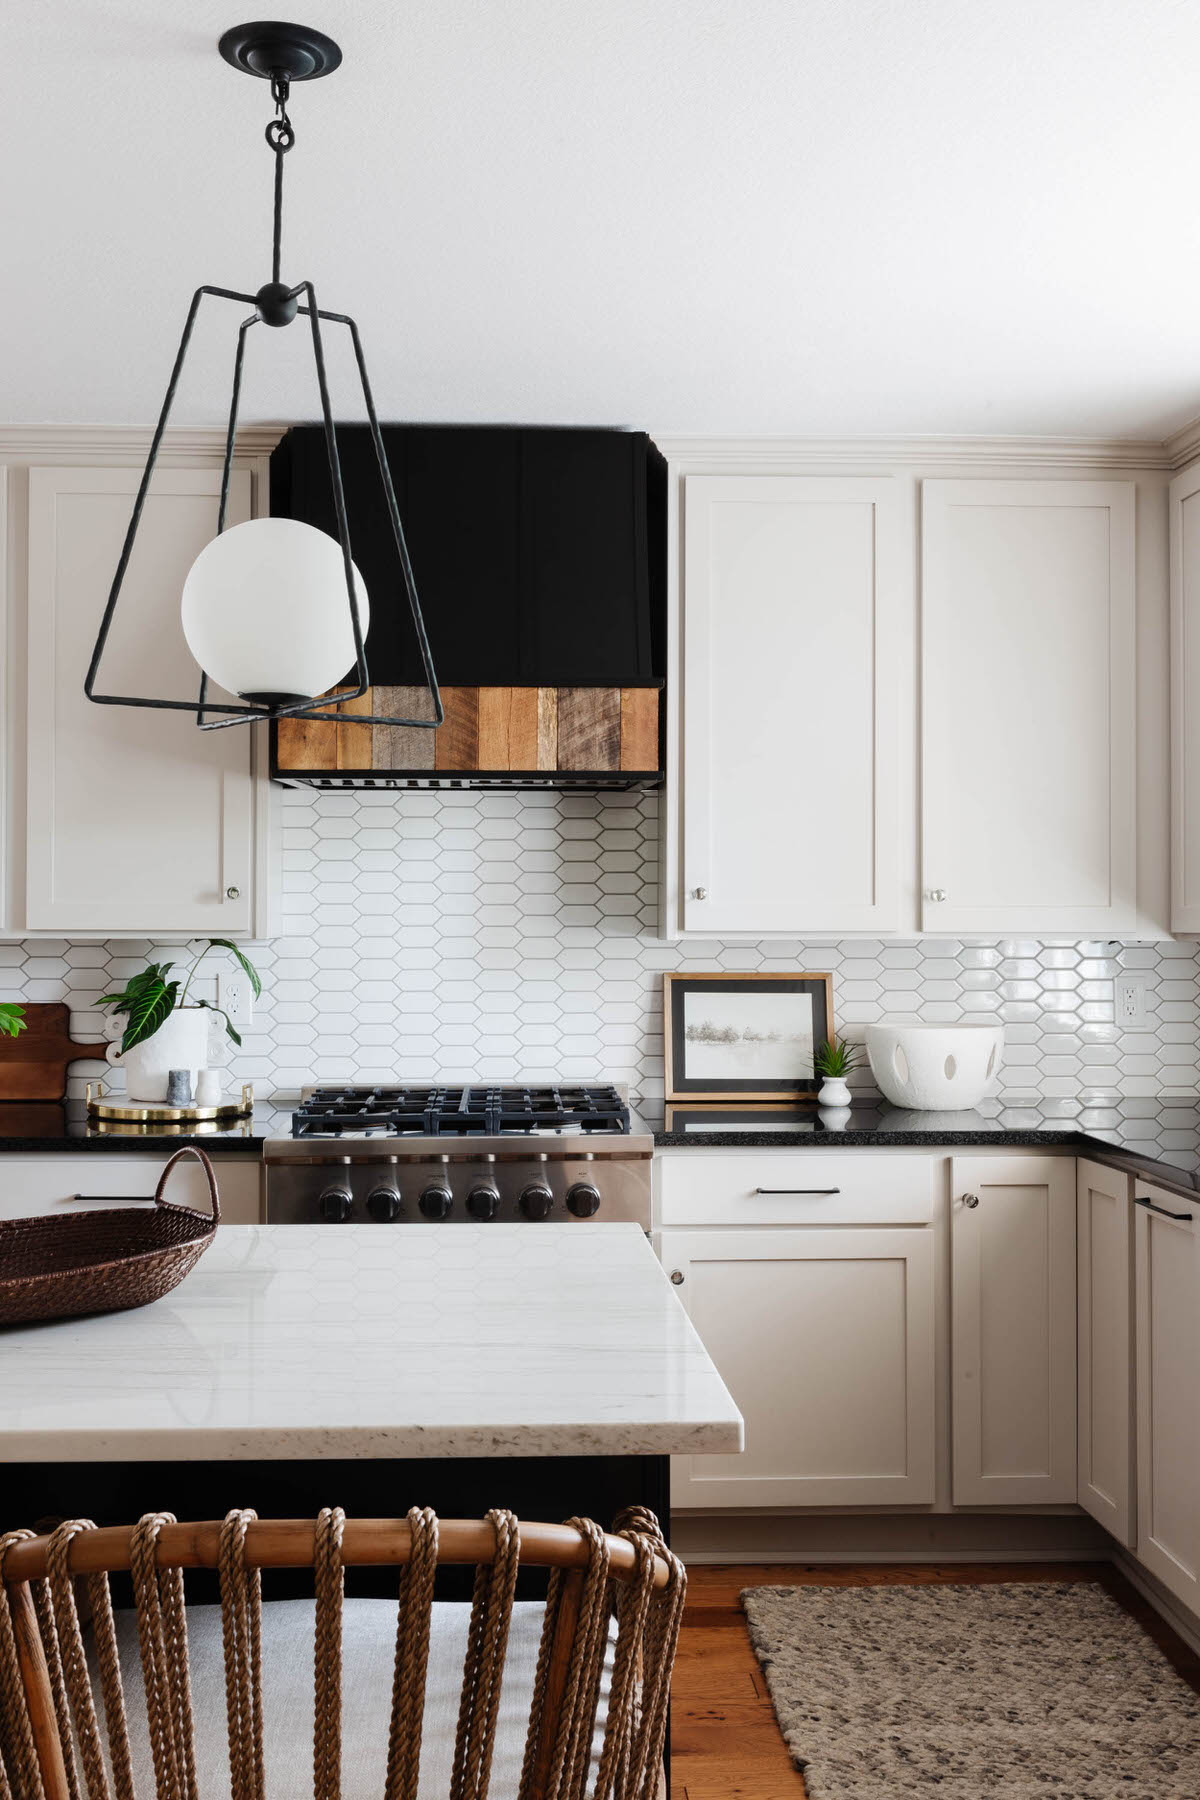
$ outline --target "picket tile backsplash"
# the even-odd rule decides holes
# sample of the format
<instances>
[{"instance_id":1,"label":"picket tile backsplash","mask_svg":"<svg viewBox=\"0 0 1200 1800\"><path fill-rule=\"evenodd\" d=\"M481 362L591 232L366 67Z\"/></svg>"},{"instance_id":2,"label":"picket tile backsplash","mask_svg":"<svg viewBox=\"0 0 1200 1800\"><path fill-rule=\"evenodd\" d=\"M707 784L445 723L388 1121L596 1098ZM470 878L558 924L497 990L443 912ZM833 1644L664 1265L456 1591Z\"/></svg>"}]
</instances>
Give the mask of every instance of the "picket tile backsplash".
<instances>
[{"instance_id":1,"label":"picket tile backsplash","mask_svg":"<svg viewBox=\"0 0 1200 1800\"><path fill-rule=\"evenodd\" d=\"M1099 1115L1153 1095L1193 1096L1197 1085L1200 947L1190 942L1127 946L1109 942L808 939L803 942L665 944L658 940L658 796L652 793L585 795L431 792L283 792L282 935L248 950L264 973L264 995L229 1062L231 1078L252 1079L263 1099L314 1078L608 1077L653 1098L663 1087L661 974L670 969L831 970L837 1028L853 1039L883 1016L947 1020L993 1016L1006 1023L1006 1062L997 1101L1047 1112L1085 1104ZM101 1035L104 1023L94 1004L156 946L32 941L0 946L0 996L70 1002L77 1037ZM1114 977L1124 969L1145 978L1145 1029L1120 1030L1114 1019ZM71 1080L78 1093L89 1070L80 1065ZM873 1092L865 1071L853 1085Z\"/></svg>"}]
</instances>

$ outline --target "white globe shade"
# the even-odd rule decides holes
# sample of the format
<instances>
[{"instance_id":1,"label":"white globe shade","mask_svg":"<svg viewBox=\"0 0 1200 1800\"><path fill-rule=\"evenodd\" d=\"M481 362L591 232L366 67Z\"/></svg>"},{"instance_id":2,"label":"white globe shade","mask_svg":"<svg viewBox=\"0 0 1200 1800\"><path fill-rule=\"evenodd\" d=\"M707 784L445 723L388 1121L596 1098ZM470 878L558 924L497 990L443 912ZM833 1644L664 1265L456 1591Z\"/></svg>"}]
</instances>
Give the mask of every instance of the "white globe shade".
<instances>
[{"instance_id":1,"label":"white globe shade","mask_svg":"<svg viewBox=\"0 0 1200 1800\"><path fill-rule=\"evenodd\" d=\"M214 683L241 697L314 697L327 691L354 669L356 657L341 548L336 539L309 524L285 518L266 518L233 525L209 542L195 560L184 582L181 606L183 630L193 657ZM361 634L365 640L369 621L368 595L357 567L353 569Z\"/></svg>"}]
</instances>

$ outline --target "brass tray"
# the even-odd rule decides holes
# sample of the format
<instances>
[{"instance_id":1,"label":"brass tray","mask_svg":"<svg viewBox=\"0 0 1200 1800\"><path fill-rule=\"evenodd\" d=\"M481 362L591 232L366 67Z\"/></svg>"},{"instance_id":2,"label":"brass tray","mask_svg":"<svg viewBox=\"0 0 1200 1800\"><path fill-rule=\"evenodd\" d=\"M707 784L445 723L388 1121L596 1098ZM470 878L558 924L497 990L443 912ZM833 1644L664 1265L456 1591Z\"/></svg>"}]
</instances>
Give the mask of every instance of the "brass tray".
<instances>
[{"instance_id":1,"label":"brass tray","mask_svg":"<svg viewBox=\"0 0 1200 1800\"><path fill-rule=\"evenodd\" d=\"M89 1081L86 1086L86 1105L89 1116L99 1121L158 1126L171 1125L218 1124L222 1121L248 1117L253 1111L254 1097L252 1083L242 1083L240 1099L225 1101L216 1106L191 1106L177 1107L164 1104L130 1102L125 1096L108 1097L102 1083L94 1090Z\"/></svg>"}]
</instances>

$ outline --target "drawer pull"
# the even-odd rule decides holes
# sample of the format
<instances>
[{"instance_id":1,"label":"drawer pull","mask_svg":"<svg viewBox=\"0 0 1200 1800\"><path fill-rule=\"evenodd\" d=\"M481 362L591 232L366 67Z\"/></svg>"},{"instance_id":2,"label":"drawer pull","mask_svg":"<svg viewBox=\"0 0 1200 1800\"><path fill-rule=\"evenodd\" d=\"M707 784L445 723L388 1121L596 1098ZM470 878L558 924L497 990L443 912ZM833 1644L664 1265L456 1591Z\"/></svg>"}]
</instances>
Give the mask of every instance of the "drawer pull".
<instances>
[{"instance_id":1,"label":"drawer pull","mask_svg":"<svg viewBox=\"0 0 1200 1800\"><path fill-rule=\"evenodd\" d=\"M119 1206L153 1202L155 1197L153 1193L136 1195L89 1195L77 1193L69 1198L77 1202L95 1202L100 1201L109 1206Z\"/></svg>"},{"instance_id":2,"label":"drawer pull","mask_svg":"<svg viewBox=\"0 0 1200 1800\"><path fill-rule=\"evenodd\" d=\"M1139 1196L1135 1199L1136 1204L1174 1221L1192 1223L1193 1215L1189 1212L1174 1212L1156 1204L1148 1198Z\"/></svg>"},{"instance_id":3,"label":"drawer pull","mask_svg":"<svg viewBox=\"0 0 1200 1800\"><path fill-rule=\"evenodd\" d=\"M756 1195L772 1196L834 1196L841 1192L840 1188L773 1188L757 1187L754 1191Z\"/></svg>"}]
</instances>

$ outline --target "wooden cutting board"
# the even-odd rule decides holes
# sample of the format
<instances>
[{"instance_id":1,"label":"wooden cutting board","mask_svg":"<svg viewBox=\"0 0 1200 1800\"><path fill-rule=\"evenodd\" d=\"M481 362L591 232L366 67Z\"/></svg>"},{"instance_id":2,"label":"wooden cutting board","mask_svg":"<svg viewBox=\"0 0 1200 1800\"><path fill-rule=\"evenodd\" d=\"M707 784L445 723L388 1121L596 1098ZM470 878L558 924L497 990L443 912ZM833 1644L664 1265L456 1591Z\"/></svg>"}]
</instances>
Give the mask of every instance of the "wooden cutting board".
<instances>
[{"instance_id":1,"label":"wooden cutting board","mask_svg":"<svg viewBox=\"0 0 1200 1800\"><path fill-rule=\"evenodd\" d=\"M64 1003L30 1003L25 1006L26 1028L15 1037L0 1036L0 1101L61 1101L66 1095L67 1069L71 1063L84 1059L104 1061L106 1043L79 1043L71 1039L69 1007Z\"/></svg>"}]
</instances>

